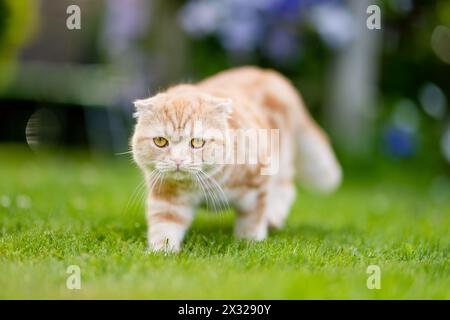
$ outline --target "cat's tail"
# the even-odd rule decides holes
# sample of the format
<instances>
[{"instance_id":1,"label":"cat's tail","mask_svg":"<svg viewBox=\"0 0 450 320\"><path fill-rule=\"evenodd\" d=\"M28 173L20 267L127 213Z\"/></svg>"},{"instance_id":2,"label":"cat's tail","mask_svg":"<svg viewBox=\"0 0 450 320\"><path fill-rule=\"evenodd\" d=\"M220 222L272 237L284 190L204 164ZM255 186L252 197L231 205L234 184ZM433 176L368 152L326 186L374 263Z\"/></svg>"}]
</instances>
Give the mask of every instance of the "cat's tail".
<instances>
[{"instance_id":1,"label":"cat's tail","mask_svg":"<svg viewBox=\"0 0 450 320\"><path fill-rule=\"evenodd\" d=\"M340 185L342 178L342 170L337 160L327 136L317 124L307 114L298 129L297 138L297 170L300 180L308 187L316 191L325 192L332 192Z\"/></svg>"},{"instance_id":2,"label":"cat's tail","mask_svg":"<svg viewBox=\"0 0 450 320\"><path fill-rule=\"evenodd\" d=\"M269 83L266 100L271 109L282 110L286 110L285 117L285 122L294 136L297 154L297 173L302 183L307 187L316 191L325 192L332 192L340 185L342 178L342 171L327 136L310 115L302 100L301 96L295 88L286 78L275 72L269 71Z\"/></svg>"}]
</instances>

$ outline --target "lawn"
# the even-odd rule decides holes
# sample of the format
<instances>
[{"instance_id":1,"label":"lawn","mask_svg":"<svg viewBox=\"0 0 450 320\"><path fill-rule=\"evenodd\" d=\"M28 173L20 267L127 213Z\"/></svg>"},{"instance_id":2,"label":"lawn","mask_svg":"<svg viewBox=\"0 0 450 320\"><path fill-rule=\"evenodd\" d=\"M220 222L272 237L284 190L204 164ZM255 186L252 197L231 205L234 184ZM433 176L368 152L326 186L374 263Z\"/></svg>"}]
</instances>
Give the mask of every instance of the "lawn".
<instances>
[{"instance_id":1,"label":"lawn","mask_svg":"<svg viewBox=\"0 0 450 320\"><path fill-rule=\"evenodd\" d=\"M34 155L24 147L0 145L0 298L100 298L199 299L203 298L296 299L336 298L353 299L421 299L450 299L449 267L450 185L449 178L406 163L388 163L369 169L345 167L346 180L339 192L327 197L312 194L300 189L286 227L283 231L272 232L268 240L260 243L251 243L235 240L231 234L233 218L231 213L217 214L199 213L185 240L183 251L177 255L145 254L146 229L139 185L141 180L140 173L126 156L119 156L115 159L89 157L82 152L65 152ZM81 270L81 290L66 289L66 268L77 264ZM369 290L366 285L368 265L379 265L381 272L381 289Z\"/></svg>"}]
</instances>

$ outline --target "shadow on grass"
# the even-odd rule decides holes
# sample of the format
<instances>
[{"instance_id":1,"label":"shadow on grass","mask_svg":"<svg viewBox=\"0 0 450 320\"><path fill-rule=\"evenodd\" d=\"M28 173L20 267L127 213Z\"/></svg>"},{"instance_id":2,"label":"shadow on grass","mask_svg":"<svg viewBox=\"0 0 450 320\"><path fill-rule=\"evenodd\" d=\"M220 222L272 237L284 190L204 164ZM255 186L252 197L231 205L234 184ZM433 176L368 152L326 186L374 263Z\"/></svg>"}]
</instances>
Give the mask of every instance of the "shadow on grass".
<instances>
[{"instance_id":1,"label":"shadow on grass","mask_svg":"<svg viewBox=\"0 0 450 320\"><path fill-rule=\"evenodd\" d=\"M331 228L313 224L288 224L283 230L271 230L266 241L259 243L254 243L236 239L233 235L233 227L232 223L219 223L215 222L210 224L199 224L192 227L187 234L184 244L191 250L195 250L198 246L200 250L206 250L212 254L220 254L230 251L236 251L238 252L248 250L250 246L254 247L259 246L267 249L274 245L286 244L287 246L305 243L321 245L321 243L329 243L335 246L344 246L360 244L363 240L363 233L352 226L340 228Z\"/></svg>"},{"instance_id":2,"label":"shadow on grass","mask_svg":"<svg viewBox=\"0 0 450 320\"><path fill-rule=\"evenodd\" d=\"M347 243L353 239L358 238L362 238L363 234L361 231L351 226L342 227L338 228L333 228L327 227L317 224L306 224L298 223L298 224L286 226L284 230L277 230L273 232L273 235L282 238L289 238L301 240L315 241L313 240L322 241L335 241L343 244Z\"/></svg>"},{"instance_id":3,"label":"shadow on grass","mask_svg":"<svg viewBox=\"0 0 450 320\"><path fill-rule=\"evenodd\" d=\"M319 224L304 223L295 221L288 222L284 229L280 230L270 230L267 241L256 244L241 240L237 240L233 235L233 214L227 214L219 217L206 214L201 214L194 222L188 231L183 244L185 251L195 252L201 255L219 255L229 251L240 252L246 251L250 248L264 248L269 249L272 245L279 246L287 245L285 246L307 243L318 246L322 243L329 243L335 246L344 245L354 245L363 242L364 238L361 231L352 226L336 227L336 228ZM99 236L100 241L105 237L110 238L115 236L119 238L123 241L135 243L138 242L145 244L147 235L147 227L144 219L134 219L123 225L109 221L109 227L100 228L99 232L93 232Z\"/></svg>"}]
</instances>

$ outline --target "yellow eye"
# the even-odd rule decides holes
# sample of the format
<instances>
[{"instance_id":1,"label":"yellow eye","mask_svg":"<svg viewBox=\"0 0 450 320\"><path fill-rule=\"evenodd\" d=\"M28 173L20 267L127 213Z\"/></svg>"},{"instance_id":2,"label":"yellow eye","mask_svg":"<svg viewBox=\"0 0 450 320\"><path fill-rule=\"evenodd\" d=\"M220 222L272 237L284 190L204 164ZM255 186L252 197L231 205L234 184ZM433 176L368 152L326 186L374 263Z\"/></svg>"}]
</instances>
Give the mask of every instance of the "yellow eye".
<instances>
[{"instance_id":1,"label":"yellow eye","mask_svg":"<svg viewBox=\"0 0 450 320\"><path fill-rule=\"evenodd\" d=\"M201 148L204 146L205 142L205 140L200 138L194 138L192 139L191 140L191 147L196 149Z\"/></svg>"},{"instance_id":2,"label":"yellow eye","mask_svg":"<svg viewBox=\"0 0 450 320\"><path fill-rule=\"evenodd\" d=\"M168 145L168 140L166 138L162 137L156 137L152 139L154 140L152 141L156 144L155 145L161 148L162 148Z\"/></svg>"}]
</instances>

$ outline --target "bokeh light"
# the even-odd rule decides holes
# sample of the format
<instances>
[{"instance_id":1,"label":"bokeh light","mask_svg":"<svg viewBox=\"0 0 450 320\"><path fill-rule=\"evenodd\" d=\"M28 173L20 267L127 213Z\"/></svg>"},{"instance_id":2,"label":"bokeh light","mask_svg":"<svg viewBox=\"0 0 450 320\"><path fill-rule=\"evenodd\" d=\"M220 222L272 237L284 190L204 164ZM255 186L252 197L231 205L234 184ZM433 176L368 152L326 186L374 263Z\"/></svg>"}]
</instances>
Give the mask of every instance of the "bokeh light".
<instances>
[{"instance_id":1,"label":"bokeh light","mask_svg":"<svg viewBox=\"0 0 450 320\"><path fill-rule=\"evenodd\" d=\"M447 99L444 93L438 86L433 83L426 83L421 89L419 95L419 99L422 106L425 112L430 116L437 119L442 119L446 113L447 103Z\"/></svg>"},{"instance_id":2,"label":"bokeh light","mask_svg":"<svg viewBox=\"0 0 450 320\"><path fill-rule=\"evenodd\" d=\"M435 54L445 63L450 64L450 28L443 26L437 26L434 30L431 37L431 46Z\"/></svg>"}]
</instances>

